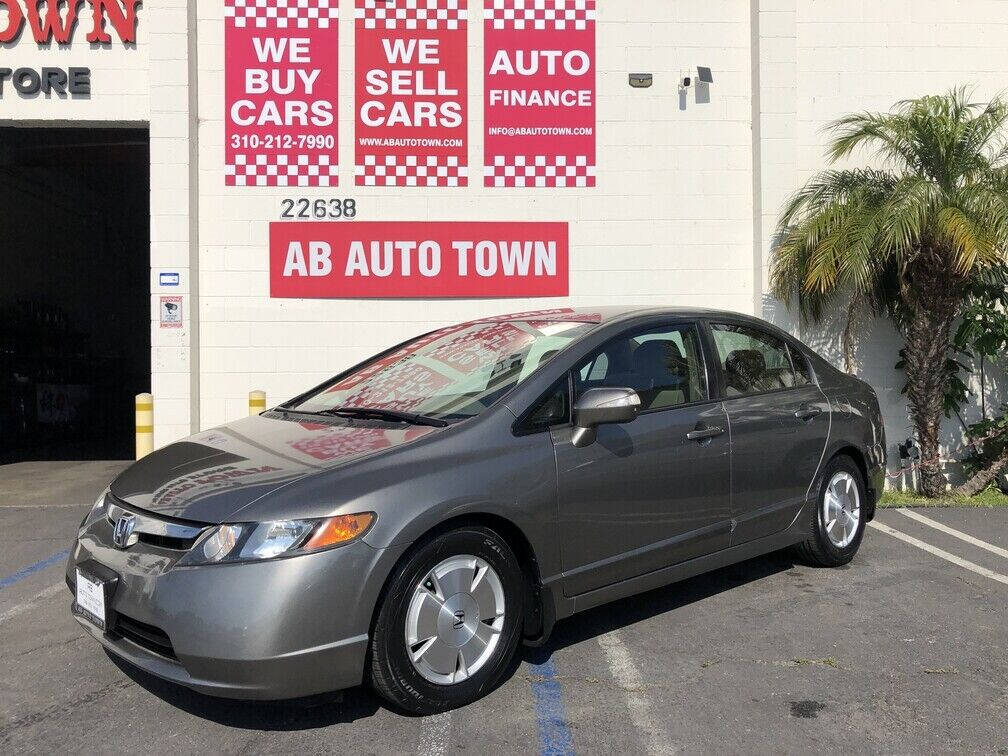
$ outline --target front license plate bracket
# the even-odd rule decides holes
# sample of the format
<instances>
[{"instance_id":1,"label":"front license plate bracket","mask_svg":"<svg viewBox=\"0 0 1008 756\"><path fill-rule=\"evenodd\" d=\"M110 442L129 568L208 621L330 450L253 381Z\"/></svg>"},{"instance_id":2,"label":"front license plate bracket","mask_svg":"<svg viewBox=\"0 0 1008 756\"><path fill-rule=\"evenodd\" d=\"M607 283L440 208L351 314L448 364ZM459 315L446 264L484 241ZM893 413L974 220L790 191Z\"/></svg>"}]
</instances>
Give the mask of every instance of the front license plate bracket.
<instances>
[{"instance_id":1,"label":"front license plate bracket","mask_svg":"<svg viewBox=\"0 0 1008 756\"><path fill-rule=\"evenodd\" d=\"M112 570L93 560L86 560L76 565L76 575L81 575L93 584L97 584L102 592L104 616L99 616L78 603L79 590L75 588L75 598L72 608L73 613L85 619L103 631L108 632L115 624L115 613L111 606L113 597L118 583L119 576Z\"/></svg>"}]
</instances>

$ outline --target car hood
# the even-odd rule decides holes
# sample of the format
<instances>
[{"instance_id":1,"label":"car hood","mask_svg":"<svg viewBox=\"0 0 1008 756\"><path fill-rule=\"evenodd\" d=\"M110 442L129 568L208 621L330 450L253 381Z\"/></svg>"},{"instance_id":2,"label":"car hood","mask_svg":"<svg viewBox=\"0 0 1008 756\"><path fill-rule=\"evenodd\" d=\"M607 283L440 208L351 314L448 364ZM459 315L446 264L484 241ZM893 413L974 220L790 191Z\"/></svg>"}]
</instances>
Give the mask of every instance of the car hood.
<instances>
[{"instance_id":1,"label":"car hood","mask_svg":"<svg viewBox=\"0 0 1008 756\"><path fill-rule=\"evenodd\" d=\"M382 422L356 421L311 422L261 415L246 418L193 436L155 451L127 468L111 485L112 495L135 507L174 518L200 522L214 523L242 521L241 511L257 500L291 483L409 443L440 429L424 426L404 426Z\"/></svg>"}]
</instances>

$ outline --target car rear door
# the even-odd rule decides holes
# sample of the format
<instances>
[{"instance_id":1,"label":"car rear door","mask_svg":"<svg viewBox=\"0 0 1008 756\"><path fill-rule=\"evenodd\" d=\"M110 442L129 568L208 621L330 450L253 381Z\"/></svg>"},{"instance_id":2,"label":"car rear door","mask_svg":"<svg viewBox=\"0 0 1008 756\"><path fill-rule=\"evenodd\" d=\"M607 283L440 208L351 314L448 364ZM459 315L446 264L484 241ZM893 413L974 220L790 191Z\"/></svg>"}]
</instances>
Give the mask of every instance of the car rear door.
<instances>
[{"instance_id":1,"label":"car rear door","mask_svg":"<svg viewBox=\"0 0 1008 756\"><path fill-rule=\"evenodd\" d=\"M565 594L576 595L727 547L729 539L730 500L727 419L719 400L711 399L698 324L689 322L652 325L625 332L606 344L572 371L573 399L589 388L606 386L634 388L642 398L642 412L633 422L598 426L596 442L582 448L571 444L571 425L553 429L558 478L558 513Z\"/></svg>"},{"instance_id":2,"label":"car rear door","mask_svg":"<svg viewBox=\"0 0 1008 756\"><path fill-rule=\"evenodd\" d=\"M731 545L743 543L782 531L794 521L809 493L827 443L830 421L828 400L812 379L810 368L801 352L771 332L749 324L711 321L709 327L714 362L720 373L720 383L729 424L731 448L731 493L734 527Z\"/></svg>"}]
</instances>

